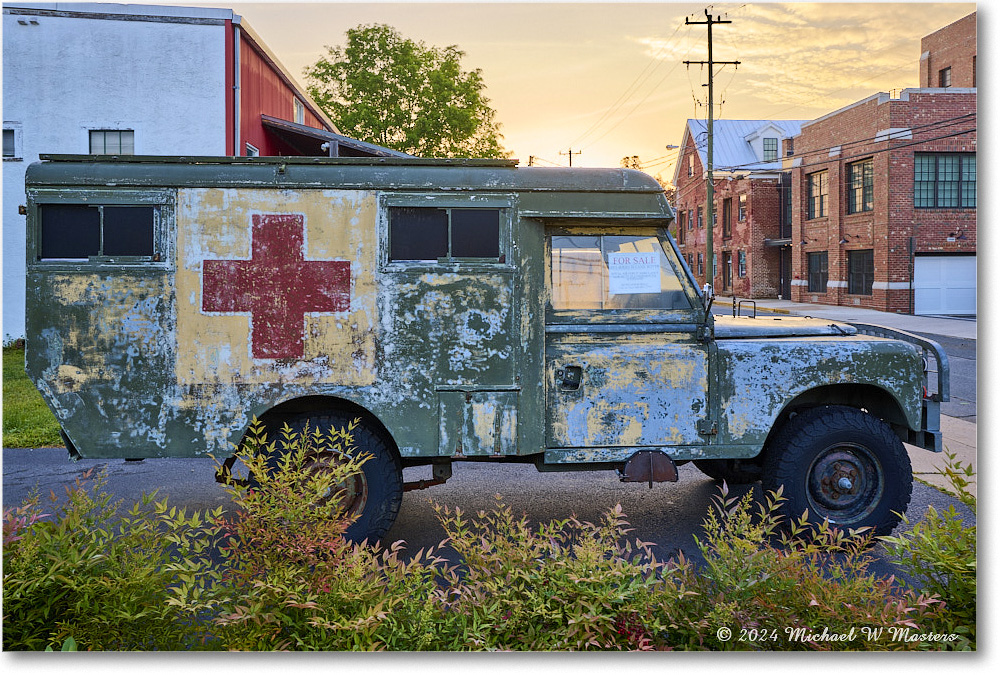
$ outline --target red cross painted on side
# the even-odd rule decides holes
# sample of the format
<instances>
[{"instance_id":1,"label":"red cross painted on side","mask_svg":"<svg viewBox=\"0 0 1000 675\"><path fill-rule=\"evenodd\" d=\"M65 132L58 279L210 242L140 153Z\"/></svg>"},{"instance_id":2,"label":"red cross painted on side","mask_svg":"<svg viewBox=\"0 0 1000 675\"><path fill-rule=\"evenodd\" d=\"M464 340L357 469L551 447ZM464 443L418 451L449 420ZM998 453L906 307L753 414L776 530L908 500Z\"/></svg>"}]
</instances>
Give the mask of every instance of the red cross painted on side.
<instances>
[{"instance_id":1,"label":"red cross painted on side","mask_svg":"<svg viewBox=\"0 0 1000 675\"><path fill-rule=\"evenodd\" d=\"M252 216L252 252L250 260L203 260L203 311L250 313L252 356L261 359L295 359L304 356L305 314L342 312L350 310L350 261L307 261L304 257L304 216L300 214L265 214Z\"/></svg>"}]
</instances>

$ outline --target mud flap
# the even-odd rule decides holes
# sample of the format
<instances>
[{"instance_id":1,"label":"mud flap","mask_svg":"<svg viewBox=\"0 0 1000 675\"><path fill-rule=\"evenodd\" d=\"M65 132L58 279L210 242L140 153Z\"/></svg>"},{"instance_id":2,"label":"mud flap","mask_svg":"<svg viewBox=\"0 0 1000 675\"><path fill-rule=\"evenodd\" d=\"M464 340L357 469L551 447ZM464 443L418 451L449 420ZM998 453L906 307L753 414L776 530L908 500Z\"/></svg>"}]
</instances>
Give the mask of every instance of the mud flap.
<instances>
[{"instance_id":1,"label":"mud flap","mask_svg":"<svg viewBox=\"0 0 1000 675\"><path fill-rule=\"evenodd\" d=\"M675 464L671 458L661 451L639 451L632 455L620 472L622 482L648 482L650 489L654 482L678 482L678 472Z\"/></svg>"}]
</instances>

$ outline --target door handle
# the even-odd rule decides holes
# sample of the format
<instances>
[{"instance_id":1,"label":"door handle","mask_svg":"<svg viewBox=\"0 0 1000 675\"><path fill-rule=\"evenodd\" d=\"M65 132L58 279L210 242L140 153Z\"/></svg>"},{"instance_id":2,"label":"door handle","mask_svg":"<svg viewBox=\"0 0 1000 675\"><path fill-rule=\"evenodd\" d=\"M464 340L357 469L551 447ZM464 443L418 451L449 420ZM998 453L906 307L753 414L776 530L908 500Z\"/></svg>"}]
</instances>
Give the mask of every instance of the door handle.
<instances>
[{"instance_id":1,"label":"door handle","mask_svg":"<svg viewBox=\"0 0 1000 675\"><path fill-rule=\"evenodd\" d=\"M561 390L574 391L579 389L582 383L582 367L573 365L556 371L556 381Z\"/></svg>"}]
</instances>

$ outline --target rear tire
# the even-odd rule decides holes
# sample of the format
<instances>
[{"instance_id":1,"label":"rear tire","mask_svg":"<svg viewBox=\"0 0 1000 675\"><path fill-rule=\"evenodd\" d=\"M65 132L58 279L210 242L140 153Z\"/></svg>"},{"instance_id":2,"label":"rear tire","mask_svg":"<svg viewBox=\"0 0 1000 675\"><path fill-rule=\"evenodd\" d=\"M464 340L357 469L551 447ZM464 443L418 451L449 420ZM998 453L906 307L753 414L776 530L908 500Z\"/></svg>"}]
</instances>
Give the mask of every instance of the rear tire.
<instances>
[{"instance_id":1,"label":"rear tire","mask_svg":"<svg viewBox=\"0 0 1000 675\"><path fill-rule=\"evenodd\" d=\"M350 456L371 455L361 468L362 472L354 483L344 488L352 495L346 509L357 517L346 530L344 537L356 544L366 540L374 544L382 539L394 523L402 501L403 481L401 462L391 440L386 434L362 417L352 433L352 444L348 450ZM280 430L285 423L299 434L308 426L310 432L318 429L322 433L328 432L332 427L338 430L346 427L356 416L344 413L319 412L303 413L266 421L268 441L280 439ZM312 470L322 470L324 463L336 460L331 453L323 453L313 459Z\"/></svg>"},{"instance_id":2,"label":"rear tire","mask_svg":"<svg viewBox=\"0 0 1000 675\"><path fill-rule=\"evenodd\" d=\"M782 487L785 500L778 508L792 522L808 509L810 522L817 523L827 520L832 524L851 529L871 527L875 535L887 535L895 528L909 503L912 489L912 473L909 458L901 441L887 424L872 415L853 408L838 405L809 409L793 417L777 435L767 451L764 466L763 487L770 492Z\"/></svg>"}]
</instances>

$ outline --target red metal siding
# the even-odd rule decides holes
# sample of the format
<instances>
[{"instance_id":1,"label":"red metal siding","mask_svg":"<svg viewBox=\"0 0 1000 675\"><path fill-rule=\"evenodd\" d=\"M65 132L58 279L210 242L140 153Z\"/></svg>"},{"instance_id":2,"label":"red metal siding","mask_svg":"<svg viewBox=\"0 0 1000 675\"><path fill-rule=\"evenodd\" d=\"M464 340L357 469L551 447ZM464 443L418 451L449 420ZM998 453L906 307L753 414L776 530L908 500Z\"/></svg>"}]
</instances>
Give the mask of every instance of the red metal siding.
<instances>
[{"instance_id":1,"label":"red metal siding","mask_svg":"<svg viewBox=\"0 0 1000 675\"><path fill-rule=\"evenodd\" d=\"M261 155L295 155L300 154L266 131L260 118L263 114L294 122L293 91L250 40L243 37L240 52L241 91L240 108L241 142L238 154L245 155L245 147L248 142L258 149ZM306 108L304 124L321 130L325 126Z\"/></svg>"},{"instance_id":2,"label":"red metal siding","mask_svg":"<svg viewBox=\"0 0 1000 675\"><path fill-rule=\"evenodd\" d=\"M234 60L234 34L232 22L228 19L225 23L225 48L226 70L225 74L226 98L225 129L226 137L226 155L234 156L235 111L234 77L235 73Z\"/></svg>"}]
</instances>

